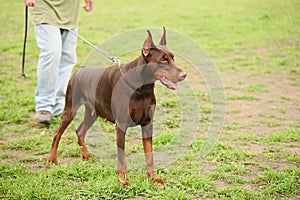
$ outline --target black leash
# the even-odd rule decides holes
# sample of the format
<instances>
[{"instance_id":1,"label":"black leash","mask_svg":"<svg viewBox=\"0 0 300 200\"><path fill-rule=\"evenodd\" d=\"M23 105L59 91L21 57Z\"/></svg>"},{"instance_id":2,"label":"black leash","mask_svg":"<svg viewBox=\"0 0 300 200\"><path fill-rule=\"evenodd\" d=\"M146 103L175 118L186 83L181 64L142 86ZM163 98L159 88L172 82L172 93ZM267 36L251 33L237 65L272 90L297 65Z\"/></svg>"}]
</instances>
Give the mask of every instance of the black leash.
<instances>
[{"instance_id":1,"label":"black leash","mask_svg":"<svg viewBox=\"0 0 300 200\"><path fill-rule=\"evenodd\" d=\"M28 19L28 6L25 6L25 29L24 40L23 47L22 62L22 77L26 78L25 69L25 63L26 47L27 35Z\"/></svg>"}]
</instances>

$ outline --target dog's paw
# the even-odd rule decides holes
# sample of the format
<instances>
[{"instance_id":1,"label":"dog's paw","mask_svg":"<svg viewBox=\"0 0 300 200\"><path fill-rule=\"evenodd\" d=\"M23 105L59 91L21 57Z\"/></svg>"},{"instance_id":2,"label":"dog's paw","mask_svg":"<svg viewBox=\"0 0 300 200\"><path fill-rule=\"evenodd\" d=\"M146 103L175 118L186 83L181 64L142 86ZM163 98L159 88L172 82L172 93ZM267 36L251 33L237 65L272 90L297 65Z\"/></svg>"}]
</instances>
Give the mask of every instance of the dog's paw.
<instances>
[{"instance_id":1,"label":"dog's paw","mask_svg":"<svg viewBox=\"0 0 300 200\"><path fill-rule=\"evenodd\" d=\"M84 160L88 160L88 159L93 157L93 153L92 155L91 153L87 151L82 153L82 157Z\"/></svg>"},{"instance_id":2,"label":"dog's paw","mask_svg":"<svg viewBox=\"0 0 300 200\"><path fill-rule=\"evenodd\" d=\"M127 179L124 181L118 180L118 184L123 186L124 187L129 187L130 185L129 181Z\"/></svg>"},{"instance_id":3,"label":"dog's paw","mask_svg":"<svg viewBox=\"0 0 300 200\"><path fill-rule=\"evenodd\" d=\"M57 158L55 157L49 156L46 161L46 166L48 166L52 164L57 164L58 162Z\"/></svg>"},{"instance_id":4,"label":"dog's paw","mask_svg":"<svg viewBox=\"0 0 300 200\"><path fill-rule=\"evenodd\" d=\"M164 186L165 184L165 183L162 179L158 178L151 178L151 181L156 184L159 184Z\"/></svg>"},{"instance_id":5,"label":"dog's paw","mask_svg":"<svg viewBox=\"0 0 300 200\"><path fill-rule=\"evenodd\" d=\"M93 157L92 152L91 154L83 144L81 147L80 145L82 156L83 159L86 160L92 157Z\"/></svg>"}]
</instances>

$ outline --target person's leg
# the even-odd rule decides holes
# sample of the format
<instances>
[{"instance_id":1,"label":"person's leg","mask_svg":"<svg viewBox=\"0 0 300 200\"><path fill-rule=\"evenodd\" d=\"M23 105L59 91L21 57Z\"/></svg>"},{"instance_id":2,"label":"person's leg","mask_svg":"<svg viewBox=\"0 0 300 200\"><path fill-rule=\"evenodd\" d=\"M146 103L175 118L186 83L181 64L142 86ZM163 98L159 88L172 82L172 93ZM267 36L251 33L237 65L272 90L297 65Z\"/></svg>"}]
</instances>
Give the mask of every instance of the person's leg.
<instances>
[{"instance_id":1,"label":"person's leg","mask_svg":"<svg viewBox=\"0 0 300 200\"><path fill-rule=\"evenodd\" d=\"M73 68L76 63L76 54L77 38L74 34L67 30L61 30L62 46L62 51L61 58L59 66L58 78L56 84L56 96L55 105L53 109L53 116L60 115L63 111L65 103L65 99L67 84L71 74ZM76 28L72 30L77 33L77 28Z\"/></svg>"},{"instance_id":2,"label":"person's leg","mask_svg":"<svg viewBox=\"0 0 300 200\"><path fill-rule=\"evenodd\" d=\"M52 109L55 104L56 94L55 95L56 89L56 83L58 78L58 74L59 64L61 57L61 49L62 49L60 29L55 26L47 24L43 24L35 26L35 31L37 43L40 50L37 72L37 84L35 96L36 109L37 113L40 111L48 111L52 116Z\"/></svg>"}]
</instances>

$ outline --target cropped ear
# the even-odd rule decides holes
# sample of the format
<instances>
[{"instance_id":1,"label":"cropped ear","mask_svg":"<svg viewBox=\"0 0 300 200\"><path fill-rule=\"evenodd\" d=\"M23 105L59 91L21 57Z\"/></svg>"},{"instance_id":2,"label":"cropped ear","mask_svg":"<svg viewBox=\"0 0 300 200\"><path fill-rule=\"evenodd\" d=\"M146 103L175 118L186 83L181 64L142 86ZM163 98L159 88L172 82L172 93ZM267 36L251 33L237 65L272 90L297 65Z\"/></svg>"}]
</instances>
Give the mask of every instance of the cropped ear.
<instances>
[{"instance_id":1,"label":"cropped ear","mask_svg":"<svg viewBox=\"0 0 300 200\"><path fill-rule=\"evenodd\" d=\"M145 41L143 45L142 53L145 57L149 55L152 48L156 48L156 47L153 42L152 37L152 36L149 30L147 30L148 34L148 37Z\"/></svg>"},{"instance_id":2,"label":"cropped ear","mask_svg":"<svg viewBox=\"0 0 300 200\"><path fill-rule=\"evenodd\" d=\"M166 39L166 30L164 26L163 29L163 34L159 44L163 46L166 46L167 42Z\"/></svg>"}]
</instances>

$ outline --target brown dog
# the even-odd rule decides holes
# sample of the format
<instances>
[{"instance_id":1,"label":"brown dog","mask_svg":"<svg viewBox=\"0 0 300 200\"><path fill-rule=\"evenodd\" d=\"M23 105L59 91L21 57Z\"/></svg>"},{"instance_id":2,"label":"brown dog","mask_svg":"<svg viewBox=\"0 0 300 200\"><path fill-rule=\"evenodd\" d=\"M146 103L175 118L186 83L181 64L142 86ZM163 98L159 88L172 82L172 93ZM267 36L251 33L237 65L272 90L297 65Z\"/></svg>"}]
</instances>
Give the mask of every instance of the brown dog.
<instances>
[{"instance_id":1,"label":"brown dog","mask_svg":"<svg viewBox=\"0 0 300 200\"><path fill-rule=\"evenodd\" d=\"M128 127L140 125L142 129L142 140L146 161L147 176L155 183L164 184L162 180L156 177L153 165L152 142L153 118L156 102L154 91L154 85L156 80L160 80L165 86L173 90L178 89L177 82L185 80L186 74L174 61L174 54L169 51L166 46L166 32L164 27L164 32L159 45L154 45L150 31L148 31L148 37L144 42L141 55L130 63L112 66L107 68L91 67L81 67L71 78L68 84L66 98L66 102L60 125L54 136L50 153L46 163L57 163L57 150L61 136L74 117L79 107L83 104L85 105L85 114L84 119L77 129L78 142L81 148L83 159L91 158L92 154L86 148L84 140L87 131L99 116L111 122L115 123L116 127L118 154L118 170L119 182L125 186L129 185L126 175L125 138L125 134Z\"/></svg>"}]
</instances>

